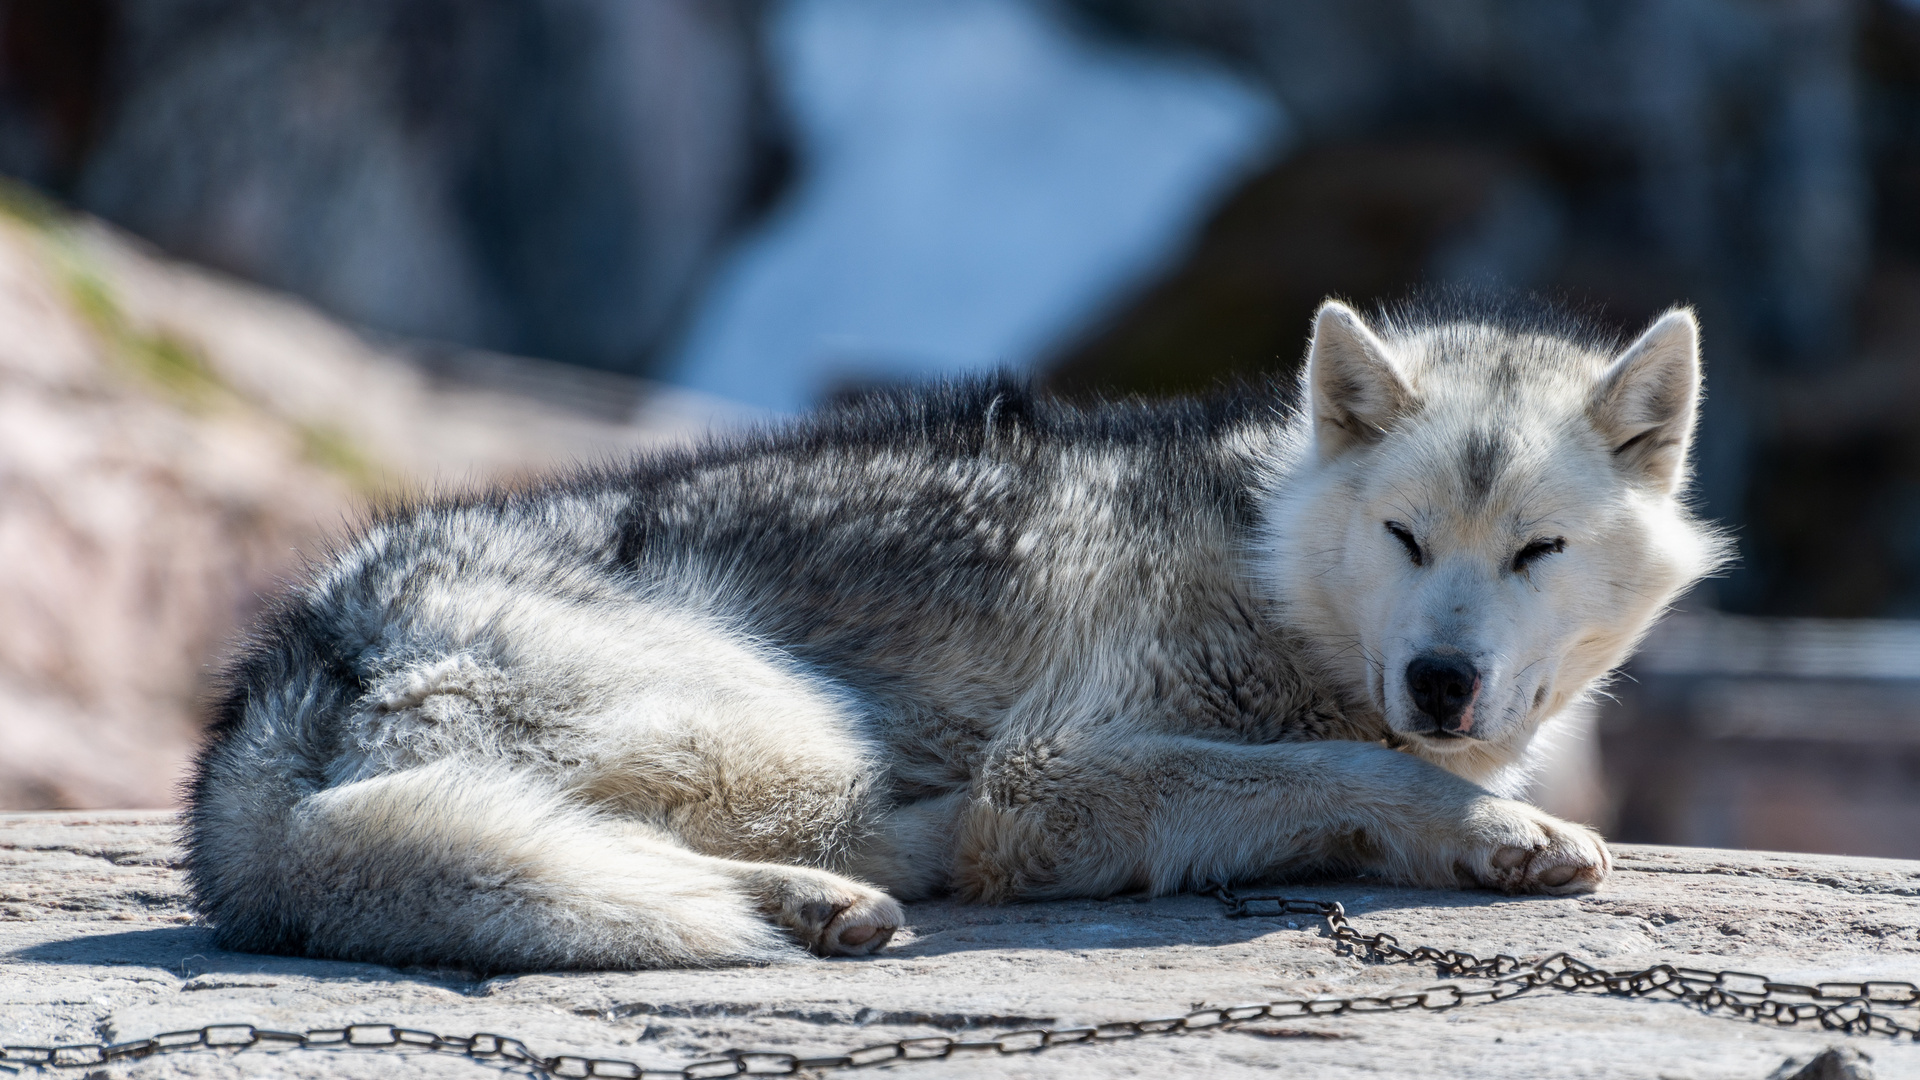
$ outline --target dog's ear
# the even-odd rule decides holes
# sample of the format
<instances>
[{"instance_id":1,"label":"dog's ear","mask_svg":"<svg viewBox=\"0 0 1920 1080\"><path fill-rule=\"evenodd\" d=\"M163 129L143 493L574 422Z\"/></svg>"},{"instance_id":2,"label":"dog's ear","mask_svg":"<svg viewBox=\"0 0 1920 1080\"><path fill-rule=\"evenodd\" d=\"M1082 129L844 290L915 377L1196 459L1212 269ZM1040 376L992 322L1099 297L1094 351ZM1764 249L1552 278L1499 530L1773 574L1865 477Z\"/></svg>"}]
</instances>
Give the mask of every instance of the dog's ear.
<instances>
[{"instance_id":1,"label":"dog's ear","mask_svg":"<svg viewBox=\"0 0 1920 1080\"><path fill-rule=\"evenodd\" d=\"M1698 324L1691 309L1675 308L1662 315L1608 367L1595 386L1588 407L1589 418L1611 447L1616 465L1641 482L1661 492L1673 492L1684 479L1686 460L1697 414L1701 377Z\"/></svg>"},{"instance_id":2,"label":"dog's ear","mask_svg":"<svg viewBox=\"0 0 1920 1080\"><path fill-rule=\"evenodd\" d=\"M1329 460L1351 449L1376 442L1394 419L1408 412L1414 396L1392 361L1389 349L1353 309L1336 300L1326 300L1317 311L1307 363L1307 376L1317 450L1322 460Z\"/></svg>"}]
</instances>

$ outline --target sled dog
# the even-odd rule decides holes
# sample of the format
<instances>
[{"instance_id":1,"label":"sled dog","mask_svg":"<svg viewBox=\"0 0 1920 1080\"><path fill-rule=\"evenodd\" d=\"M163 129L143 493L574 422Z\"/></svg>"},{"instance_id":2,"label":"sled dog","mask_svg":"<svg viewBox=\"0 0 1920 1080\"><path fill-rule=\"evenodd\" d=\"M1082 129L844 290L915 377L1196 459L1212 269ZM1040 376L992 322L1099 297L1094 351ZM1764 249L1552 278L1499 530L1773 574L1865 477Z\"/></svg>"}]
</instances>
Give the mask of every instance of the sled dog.
<instances>
[{"instance_id":1,"label":"sled dog","mask_svg":"<svg viewBox=\"0 0 1920 1080\"><path fill-rule=\"evenodd\" d=\"M1553 321L1461 312L1364 317L1332 300L1317 312L1299 385L1198 400L1077 407L1038 398L1006 379L879 394L799 422L520 489L425 501L383 513L340 546L266 616L232 661L191 788L186 830L191 897L224 948L482 971L712 965L877 951L903 923L901 902L943 894L986 903L1183 889L1301 872L1364 871L1397 883L1569 894L1599 887L1611 867L1602 837L1516 800L1535 733L1621 663L1666 604L1715 565L1722 545L1683 501L1701 376L1695 316L1675 308L1624 349Z\"/></svg>"}]
</instances>

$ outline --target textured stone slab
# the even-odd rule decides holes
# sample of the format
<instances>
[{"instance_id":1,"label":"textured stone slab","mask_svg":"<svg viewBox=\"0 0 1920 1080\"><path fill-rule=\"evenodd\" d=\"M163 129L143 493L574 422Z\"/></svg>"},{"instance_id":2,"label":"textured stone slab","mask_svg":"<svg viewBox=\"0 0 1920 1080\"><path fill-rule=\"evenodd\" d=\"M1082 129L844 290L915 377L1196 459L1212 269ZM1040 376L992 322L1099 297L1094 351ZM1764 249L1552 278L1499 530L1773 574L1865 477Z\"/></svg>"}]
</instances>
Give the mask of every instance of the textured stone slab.
<instances>
[{"instance_id":1,"label":"textured stone slab","mask_svg":"<svg viewBox=\"0 0 1920 1080\"><path fill-rule=\"evenodd\" d=\"M523 975L477 980L462 974L221 952L184 909L169 816L157 812L0 815L0 1045L124 1040L223 1021L297 1030L373 1020L458 1035L482 1031L517 1034L538 1052L617 1057L669 1068L736 1046L822 1055L907 1036L996 1033L1037 1024L1095 1023L1318 992L1379 993L1435 983L1431 970L1364 963L1335 953L1316 920L1225 920L1216 902L1195 896L982 908L936 903L911 908L910 927L883 956L755 969ZM1781 979L1920 979L1920 862L1672 848L1621 847L1615 880L1596 897L1528 900L1485 893L1398 890L1363 881L1296 884L1285 891L1343 901L1361 931L1389 930L1402 940L1537 957L1565 949L1612 968L1660 962L1755 971ZM1920 1077L1920 1046L1897 1040L1749 1023L1667 1002L1534 992L1509 1001L1439 1013L1268 1021L1217 1032L1063 1048L1020 1058L969 1057L888 1067L908 1077L1256 1076L1282 1067L1299 1076L1647 1077L1770 1078L1836 1044L1867 1054L1874 1077ZM181 1053L113 1066L94 1074L113 1077L481 1077L500 1068L447 1056L297 1049Z\"/></svg>"}]
</instances>

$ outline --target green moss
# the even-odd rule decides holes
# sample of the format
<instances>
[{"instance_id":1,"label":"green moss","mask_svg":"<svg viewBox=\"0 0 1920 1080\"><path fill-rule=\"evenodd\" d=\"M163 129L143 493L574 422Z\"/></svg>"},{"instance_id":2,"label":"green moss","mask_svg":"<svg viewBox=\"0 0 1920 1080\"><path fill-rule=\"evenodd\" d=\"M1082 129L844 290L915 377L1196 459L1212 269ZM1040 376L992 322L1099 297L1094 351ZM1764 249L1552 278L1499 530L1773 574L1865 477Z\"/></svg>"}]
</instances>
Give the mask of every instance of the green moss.
<instances>
[{"instance_id":1,"label":"green moss","mask_svg":"<svg viewBox=\"0 0 1920 1080\"><path fill-rule=\"evenodd\" d=\"M64 283L75 309L105 345L112 359L186 408L201 412L238 398L194 343L164 329L146 330L133 326L105 283L70 256L64 260Z\"/></svg>"},{"instance_id":2,"label":"green moss","mask_svg":"<svg viewBox=\"0 0 1920 1080\"><path fill-rule=\"evenodd\" d=\"M131 335L127 348L143 370L154 382L181 399L205 407L230 391L207 361L203 353L191 343L164 331Z\"/></svg>"},{"instance_id":3,"label":"green moss","mask_svg":"<svg viewBox=\"0 0 1920 1080\"><path fill-rule=\"evenodd\" d=\"M316 424L299 424L298 429L302 442L302 454L307 460L344 478L356 488L365 493L379 492L383 488L375 465L357 449L345 433L329 426Z\"/></svg>"},{"instance_id":4,"label":"green moss","mask_svg":"<svg viewBox=\"0 0 1920 1080\"><path fill-rule=\"evenodd\" d=\"M201 411L236 396L193 343L169 331L140 329L129 320L107 284L92 268L72 233L73 219L67 210L31 187L0 177L0 215L32 228L38 234L39 247L57 274L77 315L93 330L114 362L133 372L186 407Z\"/></svg>"},{"instance_id":5,"label":"green moss","mask_svg":"<svg viewBox=\"0 0 1920 1080\"><path fill-rule=\"evenodd\" d=\"M63 283L76 310L91 327L104 335L115 338L125 333L125 318L105 283L95 276L78 267L69 253L62 252Z\"/></svg>"},{"instance_id":6,"label":"green moss","mask_svg":"<svg viewBox=\"0 0 1920 1080\"><path fill-rule=\"evenodd\" d=\"M271 410L243 394L224 379L195 342L165 328L144 329L127 316L107 281L98 274L73 232L73 218L64 208L26 185L0 177L0 215L30 227L37 235L38 247L53 268L76 314L97 337L109 362L158 391L179 406L197 414L225 408ZM303 459L338 475L363 492L377 495L385 490L375 463L337 428L283 416L298 438Z\"/></svg>"}]
</instances>

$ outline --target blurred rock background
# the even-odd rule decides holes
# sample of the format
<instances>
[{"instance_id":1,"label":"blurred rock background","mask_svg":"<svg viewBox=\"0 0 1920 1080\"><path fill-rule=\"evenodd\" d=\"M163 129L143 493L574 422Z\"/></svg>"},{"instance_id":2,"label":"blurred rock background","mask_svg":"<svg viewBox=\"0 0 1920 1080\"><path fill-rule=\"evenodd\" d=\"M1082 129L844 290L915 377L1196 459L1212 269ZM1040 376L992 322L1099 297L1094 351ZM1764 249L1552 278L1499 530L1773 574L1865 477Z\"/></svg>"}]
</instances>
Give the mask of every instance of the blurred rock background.
<instances>
[{"instance_id":1,"label":"blurred rock background","mask_svg":"<svg viewBox=\"0 0 1920 1080\"><path fill-rule=\"evenodd\" d=\"M222 648L301 559L385 497L438 487L515 482L543 469L612 458L697 431L706 415L688 398L632 379L493 354L372 343L302 303L166 259L114 229L68 216L14 187L0 197L0 809L170 805L199 734L198 703Z\"/></svg>"},{"instance_id":2,"label":"blurred rock background","mask_svg":"<svg viewBox=\"0 0 1920 1080\"><path fill-rule=\"evenodd\" d=\"M1580 307L1627 333L1677 299L1701 309L1710 367L1699 467L1702 509L1734 527L1741 564L1688 601L1698 620L1655 642L1594 735L1569 744L1539 796L1566 812L1616 826L1624 837L1920 856L1920 656L1848 668L1825 624L1740 619L1899 619L1920 617L1920 4L1913 0L0 0L0 172L182 259L301 297L312 309L159 258L83 219L17 210L7 227L11 290L3 324L7 414L22 418L0 434L17 490L58 491L77 521L106 505L91 533L39 524L47 496L0 502L0 536L32 536L0 570L0 592L31 598L41 623L0 613L0 754L12 754L16 714L42 732L84 731L100 700L187 740L203 661L292 554L353 513L369 489L481 479L675 435L736 413L715 399L661 391L659 379L777 412L881 380L1000 367L1027 371L1064 396L1204 390L1240 378L1287 376L1301 353L1308 313L1327 294L1389 302L1420 286L1530 290ZM0 773L0 806L94 805L165 799L165 786ZM1763 725L1723 721L1754 625L1787 671L1767 700L1801 703ZM98 635L100 657L142 644L151 678L52 642ZM92 544L126 552L122 572L59 571ZM140 498L92 493L62 477L120 470ZM96 429L76 401L155 419ZM1767 800L1795 777L1810 794Z\"/></svg>"}]
</instances>

